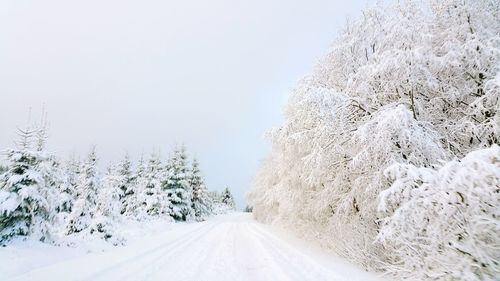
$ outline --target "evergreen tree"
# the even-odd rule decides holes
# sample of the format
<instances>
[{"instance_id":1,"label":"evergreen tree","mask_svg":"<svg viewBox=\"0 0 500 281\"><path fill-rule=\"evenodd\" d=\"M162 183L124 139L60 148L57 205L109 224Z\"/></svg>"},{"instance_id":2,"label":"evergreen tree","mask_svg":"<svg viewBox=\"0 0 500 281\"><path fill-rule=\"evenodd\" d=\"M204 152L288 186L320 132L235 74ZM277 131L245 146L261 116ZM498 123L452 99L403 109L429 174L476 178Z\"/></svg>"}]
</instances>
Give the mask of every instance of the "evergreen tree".
<instances>
[{"instance_id":1,"label":"evergreen tree","mask_svg":"<svg viewBox=\"0 0 500 281\"><path fill-rule=\"evenodd\" d=\"M170 208L169 212L170 216L176 220L186 221L193 218L194 214L192 207L192 190L187 178L187 174L188 170L187 165L187 157L185 147L181 146L180 148L175 148L172 156L170 157L167 168L167 173L166 178L162 185L164 190L166 190L168 200L170 203Z\"/></svg>"},{"instance_id":2,"label":"evergreen tree","mask_svg":"<svg viewBox=\"0 0 500 281\"><path fill-rule=\"evenodd\" d=\"M125 213L128 206L133 199L134 193L134 188L133 184L134 178L131 168L132 164L130 158L127 153L124 158L120 163L117 168L117 175L119 184L121 191L121 195L120 199L122 207L121 214Z\"/></svg>"},{"instance_id":3,"label":"evergreen tree","mask_svg":"<svg viewBox=\"0 0 500 281\"><path fill-rule=\"evenodd\" d=\"M147 216L157 216L166 213L168 209L168 201L166 198L166 194L162 189L161 184L163 176L163 171L161 167L161 162L159 156L156 154L152 154L148 163L143 177L137 179L140 192L138 195L137 200L138 205L136 210L139 220Z\"/></svg>"},{"instance_id":4,"label":"evergreen tree","mask_svg":"<svg viewBox=\"0 0 500 281\"><path fill-rule=\"evenodd\" d=\"M0 179L0 242L3 243L12 237L18 235L30 235L42 241L46 241L50 235L50 224L53 217L54 211L52 207L56 196L57 195L51 185L46 184L44 176L40 173L38 165L46 160L41 152L37 150L32 150L32 138L36 131L29 129L24 130L19 130L20 142L17 144L18 148L9 150L7 154L8 162L8 170L4 173Z\"/></svg>"},{"instance_id":5,"label":"evergreen tree","mask_svg":"<svg viewBox=\"0 0 500 281\"><path fill-rule=\"evenodd\" d=\"M81 168L81 164L79 159L78 159L72 154L66 163L64 169L61 170L64 175L64 184L60 186L60 193L61 197L60 199L60 203L58 207L58 212L64 212L71 213L74 204L76 200L77 194L76 189L78 185L78 180Z\"/></svg>"},{"instance_id":6,"label":"evergreen tree","mask_svg":"<svg viewBox=\"0 0 500 281\"><path fill-rule=\"evenodd\" d=\"M120 167L116 168L111 166L102 180L98 191L96 211L90 227L90 234L99 236L99 237L116 245L123 242L121 237L116 234L116 225L119 221L121 216L122 206L121 198L123 198L123 192L122 188L123 180L122 172Z\"/></svg>"},{"instance_id":7,"label":"evergreen tree","mask_svg":"<svg viewBox=\"0 0 500 281\"><path fill-rule=\"evenodd\" d=\"M57 158L53 154L46 152L45 148L48 134L48 127L44 114L41 127L36 130L35 137L36 150L39 155L39 160L36 165L36 169L43 178L45 185L52 191L54 202L54 207L57 212L65 211L66 212L70 211L72 203L71 192L71 186L69 186L67 176L62 168L60 163Z\"/></svg>"},{"instance_id":8,"label":"evergreen tree","mask_svg":"<svg viewBox=\"0 0 500 281\"><path fill-rule=\"evenodd\" d=\"M82 165L78 179L78 183L76 187L77 199L73 207L72 213L70 215L69 222L67 226L67 234L77 233L89 227L96 210L97 200L97 193L99 185L98 174L96 165L97 161L95 147L92 147L87 159Z\"/></svg>"},{"instance_id":9,"label":"evergreen tree","mask_svg":"<svg viewBox=\"0 0 500 281\"><path fill-rule=\"evenodd\" d=\"M131 191L129 195L128 195L123 207L125 216L132 217L139 219L145 216L141 199L143 195L144 189L146 183L145 176L147 167L142 154L136 166L135 171L132 176L131 183L130 181Z\"/></svg>"},{"instance_id":10,"label":"evergreen tree","mask_svg":"<svg viewBox=\"0 0 500 281\"><path fill-rule=\"evenodd\" d=\"M221 202L228 206L229 208L234 210L235 208L235 202L233 196L230 191L228 187L226 187L223 191L221 195Z\"/></svg>"},{"instance_id":11,"label":"evergreen tree","mask_svg":"<svg viewBox=\"0 0 500 281\"><path fill-rule=\"evenodd\" d=\"M201 220L211 214L211 203L210 198L199 168L199 163L195 157L192 162L192 166L189 171L188 178L188 182L192 189L192 208L194 211L195 218L198 220Z\"/></svg>"}]
</instances>

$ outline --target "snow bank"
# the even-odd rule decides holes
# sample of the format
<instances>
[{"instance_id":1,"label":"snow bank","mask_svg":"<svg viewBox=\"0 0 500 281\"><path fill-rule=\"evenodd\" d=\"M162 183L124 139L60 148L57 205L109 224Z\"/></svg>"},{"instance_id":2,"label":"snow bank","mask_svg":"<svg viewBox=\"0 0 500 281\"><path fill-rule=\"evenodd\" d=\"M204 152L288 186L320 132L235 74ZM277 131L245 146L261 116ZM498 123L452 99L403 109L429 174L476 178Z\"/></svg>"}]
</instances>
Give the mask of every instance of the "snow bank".
<instances>
[{"instance_id":1,"label":"snow bank","mask_svg":"<svg viewBox=\"0 0 500 281\"><path fill-rule=\"evenodd\" d=\"M8 246L0 247L0 279L12 277L47 265L56 263L79 257L87 254L112 250L116 247L106 241L94 236L74 235L62 236L55 242L59 245L53 245L41 242L33 238L20 236L13 239ZM145 222L139 222L135 220L125 220L119 225L118 230L120 234L129 244L145 238L168 230L181 223L175 223L170 220L163 220L159 219Z\"/></svg>"}]
</instances>

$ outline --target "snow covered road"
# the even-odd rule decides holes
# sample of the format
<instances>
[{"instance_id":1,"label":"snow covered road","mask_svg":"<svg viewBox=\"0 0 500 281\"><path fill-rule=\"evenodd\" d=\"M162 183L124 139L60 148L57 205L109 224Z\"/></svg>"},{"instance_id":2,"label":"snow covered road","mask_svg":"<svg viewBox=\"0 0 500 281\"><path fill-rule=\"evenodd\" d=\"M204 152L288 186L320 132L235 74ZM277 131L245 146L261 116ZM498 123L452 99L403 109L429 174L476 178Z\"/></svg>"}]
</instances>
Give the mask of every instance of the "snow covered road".
<instances>
[{"instance_id":1,"label":"snow covered road","mask_svg":"<svg viewBox=\"0 0 500 281\"><path fill-rule=\"evenodd\" d=\"M237 213L218 217L202 223L183 224L161 233L103 253L93 253L33 270L8 280L144 280L264 280L315 280L381 280L371 273L367 273L344 261L307 246L298 240L284 233L254 221L249 214Z\"/></svg>"}]
</instances>

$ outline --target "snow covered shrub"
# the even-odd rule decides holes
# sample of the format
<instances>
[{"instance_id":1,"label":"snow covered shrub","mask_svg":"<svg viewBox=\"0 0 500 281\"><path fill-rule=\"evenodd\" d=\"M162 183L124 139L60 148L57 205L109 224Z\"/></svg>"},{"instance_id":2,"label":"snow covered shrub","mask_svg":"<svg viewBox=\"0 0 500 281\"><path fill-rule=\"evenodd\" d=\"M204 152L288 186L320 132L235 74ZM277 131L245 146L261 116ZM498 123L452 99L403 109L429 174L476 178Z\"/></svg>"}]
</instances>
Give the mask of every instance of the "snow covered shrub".
<instances>
[{"instance_id":1,"label":"snow covered shrub","mask_svg":"<svg viewBox=\"0 0 500 281\"><path fill-rule=\"evenodd\" d=\"M472 152L462 159L446 162L436 168L428 168L405 164L395 164L386 169L385 173L392 181L391 187L381 192L379 210L388 215L384 220L377 239L395 255L393 265L387 270L400 278L416 280L430 279L463 280L495 280L500 273L500 147L495 145L490 148Z\"/></svg>"}]
</instances>

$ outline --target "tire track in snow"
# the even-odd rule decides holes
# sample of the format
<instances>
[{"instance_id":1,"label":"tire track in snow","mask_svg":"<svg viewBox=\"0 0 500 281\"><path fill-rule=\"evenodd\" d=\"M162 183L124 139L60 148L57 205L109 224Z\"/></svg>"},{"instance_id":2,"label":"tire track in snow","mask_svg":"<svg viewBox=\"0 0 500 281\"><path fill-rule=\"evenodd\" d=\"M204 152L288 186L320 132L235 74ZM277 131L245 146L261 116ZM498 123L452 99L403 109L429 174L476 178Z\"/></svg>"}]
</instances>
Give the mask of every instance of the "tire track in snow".
<instances>
[{"instance_id":1,"label":"tire track in snow","mask_svg":"<svg viewBox=\"0 0 500 281\"><path fill-rule=\"evenodd\" d=\"M166 275L172 274L167 269L175 268L175 276L176 280L183 280L189 277L182 277L188 274L193 275L193 268L195 269L203 265L203 263L213 248L222 243L213 243L217 239L219 224L214 224L213 226L184 248L178 248L179 250L168 254L159 258L155 265L155 269L147 273L142 280L159 280ZM211 245L208 248L207 245Z\"/></svg>"},{"instance_id":2,"label":"tire track in snow","mask_svg":"<svg viewBox=\"0 0 500 281\"><path fill-rule=\"evenodd\" d=\"M287 273L291 279L289 280L314 280L318 281L323 280L344 280L332 272L318 264L312 259L280 240L270 233L264 230L260 226L256 225L251 230L256 237L260 237L259 241L267 250L267 252L280 267L289 269Z\"/></svg>"},{"instance_id":3,"label":"tire track in snow","mask_svg":"<svg viewBox=\"0 0 500 281\"><path fill-rule=\"evenodd\" d=\"M143 277L141 279L140 275L147 275L150 269L156 265L160 258L166 256L174 254L176 250L181 250L194 241L198 239L211 229L215 227L214 225L207 224L203 226L190 231L181 237L172 241L168 241L162 244L157 248L151 251L145 252L138 256L132 256L121 262L96 272L90 276L82 280L88 281L99 280L103 280L107 281L114 280L148 280Z\"/></svg>"},{"instance_id":4,"label":"tire track in snow","mask_svg":"<svg viewBox=\"0 0 500 281\"><path fill-rule=\"evenodd\" d=\"M337 260L332 263L318 263L318 257L306 254L290 242L255 221L247 214L235 214L213 218L201 223L178 225L162 233L135 242L128 246L122 247L103 253L95 253L38 269L13 279L18 281L33 280L77 280L81 281L98 280L112 281L116 280L133 281L141 280L162 281L276 281L310 281L375 280L381 279L370 276L358 269L347 266L347 272L339 267L345 265Z\"/></svg>"}]
</instances>

